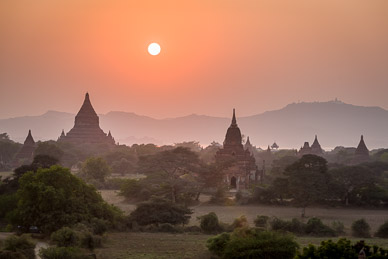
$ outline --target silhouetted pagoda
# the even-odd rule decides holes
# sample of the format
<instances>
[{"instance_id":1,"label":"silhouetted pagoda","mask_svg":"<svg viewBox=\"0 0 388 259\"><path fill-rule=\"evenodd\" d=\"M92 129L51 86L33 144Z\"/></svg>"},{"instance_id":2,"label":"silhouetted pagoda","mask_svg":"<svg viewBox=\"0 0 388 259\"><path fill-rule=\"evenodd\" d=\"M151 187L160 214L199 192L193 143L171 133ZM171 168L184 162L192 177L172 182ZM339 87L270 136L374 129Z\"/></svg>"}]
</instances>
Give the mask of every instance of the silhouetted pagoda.
<instances>
[{"instance_id":1,"label":"silhouetted pagoda","mask_svg":"<svg viewBox=\"0 0 388 259\"><path fill-rule=\"evenodd\" d=\"M317 136L316 134L315 137L313 144L311 146L311 154L318 155L322 155L323 153L323 148L322 150L321 146L318 141Z\"/></svg>"},{"instance_id":2,"label":"silhouetted pagoda","mask_svg":"<svg viewBox=\"0 0 388 259\"><path fill-rule=\"evenodd\" d=\"M249 187L250 180L256 180L258 171L255 163L255 159L251 153L248 149L244 149L242 142L242 138L240 130L237 125L235 111L233 108L233 115L231 124L227 131L224 143L223 144L223 148L218 151L217 152L215 157L217 162L221 163L228 162L232 162L231 166L224 170L224 181L233 189L245 189Z\"/></svg>"},{"instance_id":3,"label":"silhouetted pagoda","mask_svg":"<svg viewBox=\"0 0 388 259\"><path fill-rule=\"evenodd\" d=\"M369 151L364 141L363 135L361 135L361 138L359 143L355 151L354 159L353 160L353 164L357 164L369 161Z\"/></svg>"},{"instance_id":4,"label":"silhouetted pagoda","mask_svg":"<svg viewBox=\"0 0 388 259\"><path fill-rule=\"evenodd\" d=\"M316 134L315 137L313 144L310 146L309 147L309 142L305 142L303 146L299 151L298 154L301 156L308 154L312 154L320 156L323 155L324 152L319 143L318 139Z\"/></svg>"},{"instance_id":5,"label":"silhouetted pagoda","mask_svg":"<svg viewBox=\"0 0 388 259\"><path fill-rule=\"evenodd\" d=\"M81 108L75 118L75 123L73 128L66 134L62 130L62 133L58 140L58 141L69 142L75 144L99 144L103 143L113 145L116 143L110 132L107 136L99 126L99 118L92 106L89 98L89 94L86 93L84 102Z\"/></svg>"},{"instance_id":6,"label":"silhouetted pagoda","mask_svg":"<svg viewBox=\"0 0 388 259\"><path fill-rule=\"evenodd\" d=\"M32 136L31 131L30 129L21 149L17 154L15 157L15 163L18 164L28 164L32 162L34 154L34 152L37 146Z\"/></svg>"}]
</instances>

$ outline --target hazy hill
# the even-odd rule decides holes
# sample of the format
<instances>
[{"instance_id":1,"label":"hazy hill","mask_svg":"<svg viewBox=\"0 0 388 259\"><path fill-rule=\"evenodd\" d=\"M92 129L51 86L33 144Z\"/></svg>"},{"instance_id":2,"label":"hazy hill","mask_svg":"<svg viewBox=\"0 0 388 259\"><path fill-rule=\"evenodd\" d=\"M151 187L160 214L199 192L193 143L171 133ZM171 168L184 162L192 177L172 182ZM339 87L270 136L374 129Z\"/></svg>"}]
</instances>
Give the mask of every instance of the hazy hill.
<instances>
[{"instance_id":1,"label":"hazy hill","mask_svg":"<svg viewBox=\"0 0 388 259\"><path fill-rule=\"evenodd\" d=\"M312 142L316 133L323 148L332 148L336 146L356 146L359 141L360 135L364 134L366 143L369 148L388 147L388 111L378 107L366 107L351 105L336 101L328 102L302 103L290 104L279 110L271 111L247 117L237 117L237 121L243 134L250 137L252 144L264 148L275 141L283 148L298 148L306 141ZM165 119L156 119L125 112L110 112L104 115L99 115L101 128L107 133L109 129L117 141L128 144L139 143L146 143L167 144L185 141L196 140L206 145L214 140L222 143L227 129L230 123L230 118L221 118L195 114L182 117ZM42 115L13 118L0 120L0 132L7 132L14 141L23 142L29 128L32 130L33 136L37 140L57 139L63 129L68 132L74 124L74 114L50 111Z\"/></svg>"}]
</instances>

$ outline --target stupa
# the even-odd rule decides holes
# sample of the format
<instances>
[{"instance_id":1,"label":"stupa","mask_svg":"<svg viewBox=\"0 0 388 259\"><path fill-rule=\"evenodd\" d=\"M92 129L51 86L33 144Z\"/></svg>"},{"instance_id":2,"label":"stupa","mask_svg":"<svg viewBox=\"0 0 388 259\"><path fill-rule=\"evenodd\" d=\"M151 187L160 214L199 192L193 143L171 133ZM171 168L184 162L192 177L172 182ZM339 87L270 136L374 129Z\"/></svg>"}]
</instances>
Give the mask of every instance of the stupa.
<instances>
[{"instance_id":1,"label":"stupa","mask_svg":"<svg viewBox=\"0 0 388 259\"><path fill-rule=\"evenodd\" d=\"M114 145L115 141L110 132L110 130L108 135L100 128L99 123L99 118L94 109L90 101L89 95L87 92L82 106L75 118L75 123L73 128L66 134L62 131L61 135L57 141L69 142L75 144L104 144Z\"/></svg>"}]
</instances>

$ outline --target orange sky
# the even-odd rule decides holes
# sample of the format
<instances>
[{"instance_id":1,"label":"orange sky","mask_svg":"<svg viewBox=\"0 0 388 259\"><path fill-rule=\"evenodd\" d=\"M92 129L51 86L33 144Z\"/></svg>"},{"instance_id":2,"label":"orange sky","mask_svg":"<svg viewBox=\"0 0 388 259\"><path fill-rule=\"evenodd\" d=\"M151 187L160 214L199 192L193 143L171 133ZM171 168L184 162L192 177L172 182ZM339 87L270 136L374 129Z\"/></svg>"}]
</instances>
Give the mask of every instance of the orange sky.
<instances>
[{"instance_id":1,"label":"orange sky","mask_svg":"<svg viewBox=\"0 0 388 259\"><path fill-rule=\"evenodd\" d=\"M112 110L128 111L160 118L178 116L194 113L229 117L231 109L235 107L240 115L249 115L282 107L291 102L304 101L326 101L337 97L346 102L362 105L376 105L388 109L388 1L384 0L295 0L291 1L285 0L209 0L139 1L117 0L106 1L96 0L34 0L5 0L0 2L0 118L15 116L40 114L50 109L76 113L81 105L85 92L89 91L93 103L98 113L105 113ZM158 42L163 49L160 55L152 56L147 53L147 45L152 42Z\"/></svg>"}]
</instances>

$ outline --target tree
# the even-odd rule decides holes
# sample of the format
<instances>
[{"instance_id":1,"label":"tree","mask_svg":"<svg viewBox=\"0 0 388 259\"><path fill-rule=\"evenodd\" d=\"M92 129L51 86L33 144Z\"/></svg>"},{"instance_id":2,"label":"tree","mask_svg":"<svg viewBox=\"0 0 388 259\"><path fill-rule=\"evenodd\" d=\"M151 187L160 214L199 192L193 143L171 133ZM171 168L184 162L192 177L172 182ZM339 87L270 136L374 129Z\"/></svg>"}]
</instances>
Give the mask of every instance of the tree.
<instances>
[{"instance_id":1,"label":"tree","mask_svg":"<svg viewBox=\"0 0 388 259\"><path fill-rule=\"evenodd\" d=\"M58 147L54 141L48 141L46 142L39 142L38 146L35 151L34 150L35 155L46 155L55 158L59 162L63 156L64 155L64 151L60 148Z\"/></svg>"},{"instance_id":2,"label":"tree","mask_svg":"<svg viewBox=\"0 0 388 259\"><path fill-rule=\"evenodd\" d=\"M118 209L107 204L93 186L85 184L83 181L70 173L69 169L58 166L53 166L47 169L39 168L36 173L32 172L25 173L19 180L20 186L17 192L19 200L14 223L27 229L31 226L36 226L47 234L66 226L70 226L83 221L90 222L94 218L103 219L113 223L121 215Z\"/></svg>"},{"instance_id":3,"label":"tree","mask_svg":"<svg viewBox=\"0 0 388 259\"><path fill-rule=\"evenodd\" d=\"M130 214L129 218L129 222L135 222L140 225L158 224L165 223L169 223L174 225L179 224L187 224L191 216L192 212L191 210L187 208L177 204L172 203L167 200L159 198L154 198L149 201L144 202L139 204L135 210Z\"/></svg>"},{"instance_id":4,"label":"tree","mask_svg":"<svg viewBox=\"0 0 388 259\"><path fill-rule=\"evenodd\" d=\"M163 151L152 155L140 157L138 164L139 172L146 174L150 184L157 185L162 188L164 188L169 192L169 196L172 202L175 203L180 195L192 192L200 188L196 179L195 171L199 170L199 166L200 162L197 154L185 148L179 147L172 150Z\"/></svg>"},{"instance_id":5,"label":"tree","mask_svg":"<svg viewBox=\"0 0 388 259\"><path fill-rule=\"evenodd\" d=\"M343 166L345 167L338 168L330 171L331 176L334 182L334 185L337 185L337 192L342 200L344 201L346 205L349 205L349 198L352 192L359 194L361 189L367 187L376 183L377 179L375 172L363 166Z\"/></svg>"},{"instance_id":6,"label":"tree","mask_svg":"<svg viewBox=\"0 0 388 259\"><path fill-rule=\"evenodd\" d=\"M125 158L122 158L118 161L114 161L112 164L112 171L117 174L126 175L124 174L129 174L134 171L135 166L134 165L133 163L129 161Z\"/></svg>"},{"instance_id":7,"label":"tree","mask_svg":"<svg viewBox=\"0 0 388 259\"><path fill-rule=\"evenodd\" d=\"M323 158L319 156L308 154L310 155L305 155L300 159L291 165L287 167L285 173L288 177L289 185L288 185L290 194L293 198L294 202L302 207L302 217L306 216L305 215L305 208L315 202L323 199L327 193L328 184L327 161Z\"/></svg>"},{"instance_id":8,"label":"tree","mask_svg":"<svg viewBox=\"0 0 388 259\"><path fill-rule=\"evenodd\" d=\"M81 176L87 180L96 180L100 182L105 182L106 177L110 175L111 173L111 169L107 163L103 158L99 157L93 157L89 158L83 163L81 172Z\"/></svg>"}]
</instances>

